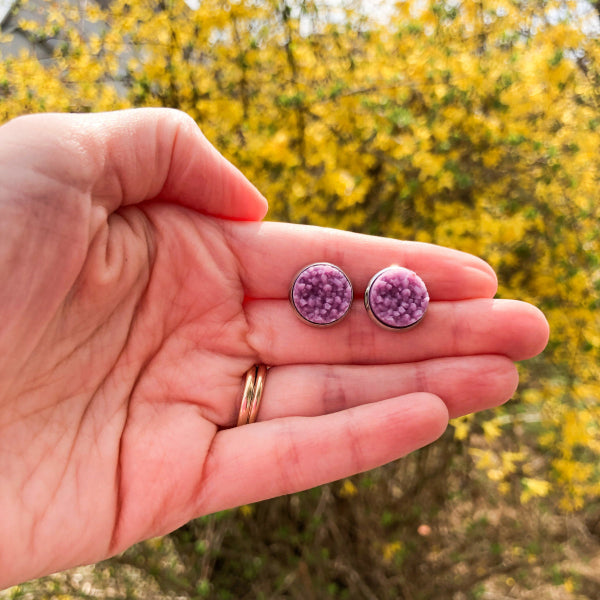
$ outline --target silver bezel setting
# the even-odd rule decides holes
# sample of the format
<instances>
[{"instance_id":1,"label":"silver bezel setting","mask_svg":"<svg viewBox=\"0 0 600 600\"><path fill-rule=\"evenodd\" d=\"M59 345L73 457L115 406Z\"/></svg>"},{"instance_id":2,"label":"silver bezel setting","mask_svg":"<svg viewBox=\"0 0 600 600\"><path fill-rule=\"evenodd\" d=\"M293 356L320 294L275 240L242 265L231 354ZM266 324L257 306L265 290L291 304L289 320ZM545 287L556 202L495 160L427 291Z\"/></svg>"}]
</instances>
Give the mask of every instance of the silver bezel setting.
<instances>
[{"instance_id":1,"label":"silver bezel setting","mask_svg":"<svg viewBox=\"0 0 600 600\"><path fill-rule=\"evenodd\" d=\"M400 265L391 265L381 270L374 275L369 282L365 290L364 299L365 308L370 317L376 324L385 329L392 331L406 331L415 327L421 322L427 313L428 306L421 317L412 324L404 326L393 326L385 323L378 318L373 311L370 304L370 291L376 280L388 270L398 268L402 268L415 274L423 284L427 291L427 288L421 277L409 269Z\"/></svg>"},{"instance_id":2,"label":"silver bezel setting","mask_svg":"<svg viewBox=\"0 0 600 600\"><path fill-rule=\"evenodd\" d=\"M346 318L349 313L354 300L354 292L352 284L349 278L341 268L331 263L324 261L311 263L299 270L293 278L289 288L288 296L295 313L304 323L317 328L325 328L330 327L339 323ZM294 287L301 274L309 268L316 266L326 266L334 268L342 274L348 283L350 289L351 297L348 307L342 316L335 320L329 323L316 323L304 317L300 312L294 301L293 294Z\"/></svg>"}]
</instances>

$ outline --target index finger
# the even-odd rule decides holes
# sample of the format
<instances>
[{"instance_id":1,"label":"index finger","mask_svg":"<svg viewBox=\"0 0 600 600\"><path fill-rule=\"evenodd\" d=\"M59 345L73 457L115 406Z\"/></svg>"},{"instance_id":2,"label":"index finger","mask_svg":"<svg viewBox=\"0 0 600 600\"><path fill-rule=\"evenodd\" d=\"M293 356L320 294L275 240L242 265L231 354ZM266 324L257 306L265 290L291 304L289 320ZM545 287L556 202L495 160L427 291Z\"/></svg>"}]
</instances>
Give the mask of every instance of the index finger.
<instances>
[{"instance_id":1,"label":"index finger","mask_svg":"<svg viewBox=\"0 0 600 600\"><path fill-rule=\"evenodd\" d=\"M260 223L223 223L232 249L237 255L246 295L251 298L280 299L287 297L293 277L306 265L317 262L330 262L341 268L351 279L355 294L362 294L372 276L380 270L392 264L397 264L413 270L423 279L433 300L456 300L493 297L497 290L497 280L493 269L484 261L470 254L435 245L366 235L319 227L270 222Z\"/></svg>"}]
</instances>

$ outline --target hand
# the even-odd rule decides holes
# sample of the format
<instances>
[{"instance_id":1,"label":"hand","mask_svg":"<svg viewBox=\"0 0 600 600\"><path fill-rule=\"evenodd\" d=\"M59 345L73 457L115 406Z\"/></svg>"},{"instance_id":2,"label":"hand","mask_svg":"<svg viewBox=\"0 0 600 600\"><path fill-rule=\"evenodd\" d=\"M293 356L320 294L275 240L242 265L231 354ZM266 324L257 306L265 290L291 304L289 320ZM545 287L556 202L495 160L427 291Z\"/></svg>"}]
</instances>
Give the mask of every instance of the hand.
<instances>
[{"instance_id":1,"label":"hand","mask_svg":"<svg viewBox=\"0 0 600 600\"><path fill-rule=\"evenodd\" d=\"M438 438L451 417L497 405L510 397L518 381L513 362L541 352L549 335L543 315L530 304L492 299L497 284L492 269L475 257L430 245L395 241L311 227L259 222L266 210L265 199L206 142L193 122L175 110L147 109L95 115L40 115L18 118L0 129L0 312L3 316L0 341L0 587L76 565L106 558L142 539L166 533L199 515L314 486L386 463ZM317 261L334 262L350 276L359 298L372 274L394 262L419 272L433 299L424 321L408 332L388 332L372 324L358 298L346 320L326 330L311 328L296 318L287 300L289 281L302 266ZM257 423L235 428L244 372L256 362L271 365Z\"/></svg>"}]
</instances>

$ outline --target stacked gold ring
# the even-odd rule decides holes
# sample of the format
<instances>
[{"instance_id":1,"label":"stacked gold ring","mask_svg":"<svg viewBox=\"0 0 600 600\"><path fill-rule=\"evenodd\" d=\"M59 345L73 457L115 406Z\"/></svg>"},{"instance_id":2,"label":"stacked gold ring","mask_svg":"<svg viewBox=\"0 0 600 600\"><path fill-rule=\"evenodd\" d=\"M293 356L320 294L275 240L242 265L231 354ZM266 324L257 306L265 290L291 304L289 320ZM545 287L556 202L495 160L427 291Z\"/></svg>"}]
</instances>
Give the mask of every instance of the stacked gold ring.
<instances>
[{"instance_id":1,"label":"stacked gold ring","mask_svg":"<svg viewBox=\"0 0 600 600\"><path fill-rule=\"evenodd\" d=\"M257 418L267 373L267 367L263 364L252 366L245 374L241 405L237 423L237 426L254 423Z\"/></svg>"}]
</instances>

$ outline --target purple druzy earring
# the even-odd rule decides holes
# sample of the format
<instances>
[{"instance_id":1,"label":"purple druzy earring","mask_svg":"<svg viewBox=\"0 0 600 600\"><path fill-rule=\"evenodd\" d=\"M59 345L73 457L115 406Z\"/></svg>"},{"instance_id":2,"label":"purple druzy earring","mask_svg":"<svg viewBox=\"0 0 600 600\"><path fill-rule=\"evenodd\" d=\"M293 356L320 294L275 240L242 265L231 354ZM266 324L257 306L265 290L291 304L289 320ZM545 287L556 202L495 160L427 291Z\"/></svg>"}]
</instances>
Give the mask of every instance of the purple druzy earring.
<instances>
[{"instance_id":1,"label":"purple druzy earring","mask_svg":"<svg viewBox=\"0 0 600 600\"><path fill-rule=\"evenodd\" d=\"M375 322L386 328L395 330L408 328L416 324L423 318L429 303L429 297L427 289L421 278L414 272L406 268L394 265L384 269L376 274L369 283L365 292L365 306L369 314Z\"/></svg>"},{"instance_id":2,"label":"purple druzy earring","mask_svg":"<svg viewBox=\"0 0 600 600\"><path fill-rule=\"evenodd\" d=\"M323 262L309 265L302 269L295 277L290 288L290 301L297 315L308 324L319 326L327 326L338 322L346 315L352 303L353 297L353 292L350 280L340 268L330 263Z\"/></svg>"}]
</instances>

